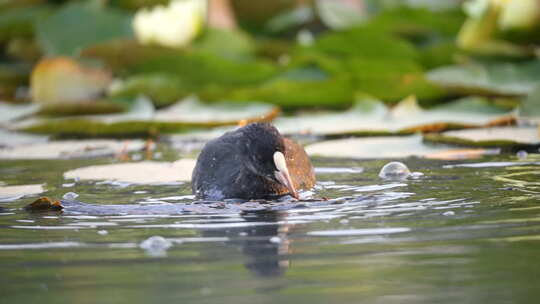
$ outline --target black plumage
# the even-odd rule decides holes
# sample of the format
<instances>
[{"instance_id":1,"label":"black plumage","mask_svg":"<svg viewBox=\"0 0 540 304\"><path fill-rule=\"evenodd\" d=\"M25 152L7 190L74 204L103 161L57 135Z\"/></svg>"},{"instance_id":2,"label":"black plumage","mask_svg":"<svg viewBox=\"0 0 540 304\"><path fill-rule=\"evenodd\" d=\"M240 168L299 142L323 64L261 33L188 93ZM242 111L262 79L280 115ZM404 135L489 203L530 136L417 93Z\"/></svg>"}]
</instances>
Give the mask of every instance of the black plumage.
<instances>
[{"instance_id":1,"label":"black plumage","mask_svg":"<svg viewBox=\"0 0 540 304\"><path fill-rule=\"evenodd\" d=\"M199 156L192 175L192 191L200 199L218 200L231 198L246 199L270 199L281 195L290 194L297 197L296 189L309 189L315 184L315 178L311 164L303 148L291 140L283 138L276 128L267 123L254 123L226 133L220 137L209 142L205 145ZM284 156L288 170L276 166L276 152L280 152ZM285 171L289 171L281 175L288 178L276 176Z\"/></svg>"}]
</instances>

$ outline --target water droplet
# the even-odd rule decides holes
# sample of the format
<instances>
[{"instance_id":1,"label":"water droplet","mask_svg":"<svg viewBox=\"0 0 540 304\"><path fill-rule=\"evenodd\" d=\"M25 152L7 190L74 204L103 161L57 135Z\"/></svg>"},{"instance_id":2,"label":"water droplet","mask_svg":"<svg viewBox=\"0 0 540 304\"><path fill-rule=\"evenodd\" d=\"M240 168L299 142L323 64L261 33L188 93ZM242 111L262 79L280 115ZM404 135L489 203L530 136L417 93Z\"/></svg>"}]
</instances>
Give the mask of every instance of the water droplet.
<instances>
[{"instance_id":1,"label":"water droplet","mask_svg":"<svg viewBox=\"0 0 540 304\"><path fill-rule=\"evenodd\" d=\"M521 150L517 152L516 155L518 159L523 160L527 159L528 155L527 151Z\"/></svg>"},{"instance_id":2,"label":"water droplet","mask_svg":"<svg viewBox=\"0 0 540 304\"><path fill-rule=\"evenodd\" d=\"M172 242L166 239L161 236L153 236L141 242L139 245L140 248L146 250L147 254L154 257L161 257L166 256L166 250L170 248L172 246Z\"/></svg>"},{"instance_id":3,"label":"water droplet","mask_svg":"<svg viewBox=\"0 0 540 304\"><path fill-rule=\"evenodd\" d=\"M348 224L349 222L349 220L345 219L343 219L339 221L341 224Z\"/></svg>"},{"instance_id":4,"label":"water droplet","mask_svg":"<svg viewBox=\"0 0 540 304\"><path fill-rule=\"evenodd\" d=\"M100 235L108 235L108 231L106 230L100 230L96 232Z\"/></svg>"},{"instance_id":5,"label":"water droplet","mask_svg":"<svg viewBox=\"0 0 540 304\"><path fill-rule=\"evenodd\" d=\"M383 179L396 180L403 180L407 178L411 173L407 166L404 164L400 162L391 162L387 164L380 170L379 177Z\"/></svg>"},{"instance_id":6,"label":"water droplet","mask_svg":"<svg viewBox=\"0 0 540 304\"><path fill-rule=\"evenodd\" d=\"M455 212L453 211L447 211L441 214L444 216L451 216L455 215Z\"/></svg>"},{"instance_id":7,"label":"water droplet","mask_svg":"<svg viewBox=\"0 0 540 304\"><path fill-rule=\"evenodd\" d=\"M73 192L68 192L64 194L62 198L65 200L75 200L79 195L77 193Z\"/></svg>"}]
</instances>

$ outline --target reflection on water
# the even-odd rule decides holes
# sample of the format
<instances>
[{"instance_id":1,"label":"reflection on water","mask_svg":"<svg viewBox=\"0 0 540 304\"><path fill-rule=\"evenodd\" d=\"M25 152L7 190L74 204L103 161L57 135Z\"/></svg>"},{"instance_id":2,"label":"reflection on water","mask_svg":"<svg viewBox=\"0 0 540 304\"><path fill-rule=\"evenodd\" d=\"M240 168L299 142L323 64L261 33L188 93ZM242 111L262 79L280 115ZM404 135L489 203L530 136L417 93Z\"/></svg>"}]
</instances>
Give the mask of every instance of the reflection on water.
<instances>
[{"instance_id":1,"label":"reflection on water","mask_svg":"<svg viewBox=\"0 0 540 304\"><path fill-rule=\"evenodd\" d=\"M258 212L241 215L247 223L257 223L261 222L268 223L268 225L244 225L227 229L202 229L201 234L205 237L226 237L231 240L227 244L237 248L246 256L244 264L254 275L264 277L282 276L289 266L288 254L290 250L288 236L289 231L295 226L287 223L281 223L284 216L278 212L270 211L268 212Z\"/></svg>"},{"instance_id":2,"label":"reflection on water","mask_svg":"<svg viewBox=\"0 0 540 304\"><path fill-rule=\"evenodd\" d=\"M419 178L396 181L381 180L377 174L386 161L315 160L319 182L308 200L296 202L194 202L188 184L155 186L78 182L66 187L60 173L75 167L105 161L99 160L41 162L10 162L0 164L0 173L8 184L46 182L47 196L60 199L66 192L76 192L79 196L67 195L66 212L28 213L19 209L36 197L28 197L0 204L0 295L0 303L142 303L165 302L198 303L328 303L499 303L533 302L540 296L537 257L540 247L540 214L538 176L540 166L537 155L528 155L526 164L512 156L493 157L469 163L412 159L403 161L410 169L425 174Z\"/></svg>"}]
</instances>

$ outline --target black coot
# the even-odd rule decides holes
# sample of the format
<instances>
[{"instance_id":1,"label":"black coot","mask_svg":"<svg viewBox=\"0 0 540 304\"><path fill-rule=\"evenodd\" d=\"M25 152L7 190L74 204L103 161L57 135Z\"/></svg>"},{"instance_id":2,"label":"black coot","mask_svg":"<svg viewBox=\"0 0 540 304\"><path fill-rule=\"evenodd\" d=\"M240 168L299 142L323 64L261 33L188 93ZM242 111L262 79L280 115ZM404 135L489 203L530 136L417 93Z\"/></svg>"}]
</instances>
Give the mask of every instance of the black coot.
<instances>
[{"instance_id":1,"label":"black coot","mask_svg":"<svg viewBox=\"0 0 540 304\"><path fill-rule=\"evenodd\" d=\"M198 158L192 177L192 190L198 199L219 200L231 198L246 199L269 199L288 194L298 199L298 189L311 189L315 183L315 175L309 158L302 147L293 141L282 136L275 127L267 123L254 123L233 131L228 132L220 137L209 142L205 145Z\"/></svg>"}]
</instances>

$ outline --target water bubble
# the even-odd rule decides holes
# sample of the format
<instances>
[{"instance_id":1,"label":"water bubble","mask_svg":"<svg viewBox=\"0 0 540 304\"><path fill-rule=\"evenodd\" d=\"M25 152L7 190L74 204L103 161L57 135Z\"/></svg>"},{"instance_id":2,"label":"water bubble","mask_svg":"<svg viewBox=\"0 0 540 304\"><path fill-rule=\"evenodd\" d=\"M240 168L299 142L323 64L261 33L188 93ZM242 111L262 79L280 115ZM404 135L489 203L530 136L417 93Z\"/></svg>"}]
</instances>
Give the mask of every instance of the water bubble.
<instances>
[{"instance_id":1,"label":"water bubble","mask_svg":"<svg viewBox=\"0 0 540 304\"><path fill-rule=\"evenodd\" d=\"M341 224L348 224L349 222L349 220L345 219L343 219L339 221Z\"/></svg>"},{"instance_id":2,"label":"water bubble","mask_svg":"<svg viewBox=\"0 0 540 304\"><path fill-rule=\"evenodd\" d=\"M521 150L517 152L516 155L519 160L523 160L527 159L528 155L527 151Z\"/></svg>"},{"instance_id":3,"label":"water bubble","mask_svg":"<svg viewBox=\"0 0 540 304\"><path fill-rule=\"evenodd\" d=\"M106 230L100 230L96 232L100 235L108 235L108 231Z\"/></svg>"},{"instance_id":4,"label":"water bubble","mask_svg":"<svg viewBox=\"0 0 540 304\"><path fill-rule=\"evenodd\" d=\"M77 193L73 192L68 192L64 194L62 198L65 200L75 200L79 195Z\"/></svg>"},{"instance_id":5,"label":"water bubble","mask_svg":"<svg viewBox=\"0 0 540 304\"><path fill-rule=\"evenodd\" d=\"M407 166L404 164L400 162L391 162L387 164L380 170L379 177L383 179L396 180L403 180L407 178L411 173Z\"/></svg>"},{"instance_id":6,"label":"water bubble","mask_svg":"<svg viewBox=\"0 0 540 304\"><path fill-rule=\"evenodd\" d=\"M455 215L455 212L453 211L447 211L441 214L444 216L451 216Z\"/></svg>"},{"instance_id":7,"label":"water bubble","mask_svg":"<svg viewBox=\"0 0 540 304\"><path fill-rule=\"evenodd\" d=\"M172 242L166 239L161 236L153 236L141 242L139 245L140 248L146 250L147 254L154 257L161 257L166 256L166 250L170 248L172 246Z\"/></svg>"}]
</instances>

